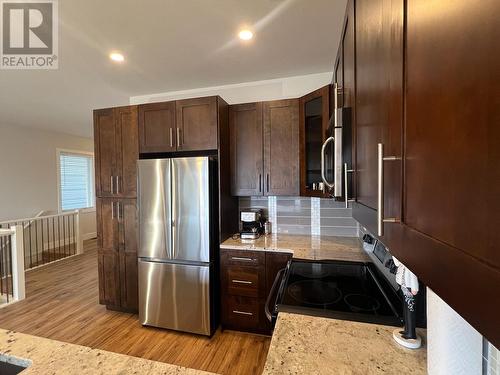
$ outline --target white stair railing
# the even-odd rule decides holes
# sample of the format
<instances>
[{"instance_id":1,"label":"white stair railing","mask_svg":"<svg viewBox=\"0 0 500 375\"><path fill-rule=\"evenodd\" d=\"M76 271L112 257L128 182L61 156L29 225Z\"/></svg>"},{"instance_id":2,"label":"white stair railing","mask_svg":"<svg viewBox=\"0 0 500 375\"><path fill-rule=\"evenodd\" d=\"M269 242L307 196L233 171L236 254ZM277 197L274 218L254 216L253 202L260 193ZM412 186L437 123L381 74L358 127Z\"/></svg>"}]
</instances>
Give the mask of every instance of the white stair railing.
<instances>
[{"instance_id":1,"label":"white stair railing","mask_svg":"<svg viewBox=\"0 0 500 375\"><path fill-rule=\"evenodd\" d=\"M22 225L16 225L6 229L0 229L0 306L25 299L25 276L24 253L24 233Z\"/></svg>"},{"instance_id":2,"label":"white stair railing","mask_svg":"<svg viewBox=\"0 0 500 375\"><path fill-rule=\"evenodd\" d=\"M21 226L24 243L24 259L25 269L27 270L42 266L83 252L83 242L80 229L80 222L79 211L76 210L53 215L36 216L36 217L12 220L0 222L0 229L9 229L15 226ZM0 243L0 252L7 243Z\"/></svg>"}]
</instances>

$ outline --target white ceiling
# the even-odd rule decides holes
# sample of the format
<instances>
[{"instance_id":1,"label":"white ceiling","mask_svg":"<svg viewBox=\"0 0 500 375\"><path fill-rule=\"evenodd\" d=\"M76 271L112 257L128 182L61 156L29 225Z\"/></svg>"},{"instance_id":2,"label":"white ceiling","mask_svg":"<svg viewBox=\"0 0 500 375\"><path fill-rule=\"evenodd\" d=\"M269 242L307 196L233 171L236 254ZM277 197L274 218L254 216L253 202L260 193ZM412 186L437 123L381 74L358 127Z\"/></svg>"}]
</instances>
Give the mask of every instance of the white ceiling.
<instances>
[{"instance_id":1,"label":"white ceiling","mask_svg":"<svg viewBox=\"0 0 500 375\"><path fill-rule=\"evenodd\" d=\"M131 96L228 84L331 71L338 43L346 0L83 0L59 0L59 69L54 71L0 70L0 124L35 127L88 137L92 135L92 109L127 104ZM255 31L255 38L245 45L234 39L242 25L250 25ZM121 50L127 58L123 65L112 64L107 57L111 50Z\"/></svg>"}]
</instances>

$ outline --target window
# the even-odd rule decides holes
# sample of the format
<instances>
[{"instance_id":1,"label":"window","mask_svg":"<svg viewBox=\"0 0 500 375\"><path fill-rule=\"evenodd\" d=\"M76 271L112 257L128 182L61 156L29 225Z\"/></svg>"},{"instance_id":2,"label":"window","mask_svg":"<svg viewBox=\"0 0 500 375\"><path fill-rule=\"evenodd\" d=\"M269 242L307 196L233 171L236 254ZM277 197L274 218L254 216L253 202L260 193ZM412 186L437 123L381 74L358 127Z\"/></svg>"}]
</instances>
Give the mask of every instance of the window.
<instances>
[{"instance_id":1,"label":"window","mask_svg":"<svg viewBox=\"0 0 500 375\"><path fill-rule=\"evenodd\" d=\"M93 181L94 171L93 172L94 159L93 154L82 153L58 150L58 163L59 191L59 207L61 211L90 208L94 208L94 185Z\"/></svg>"}]
</instances>

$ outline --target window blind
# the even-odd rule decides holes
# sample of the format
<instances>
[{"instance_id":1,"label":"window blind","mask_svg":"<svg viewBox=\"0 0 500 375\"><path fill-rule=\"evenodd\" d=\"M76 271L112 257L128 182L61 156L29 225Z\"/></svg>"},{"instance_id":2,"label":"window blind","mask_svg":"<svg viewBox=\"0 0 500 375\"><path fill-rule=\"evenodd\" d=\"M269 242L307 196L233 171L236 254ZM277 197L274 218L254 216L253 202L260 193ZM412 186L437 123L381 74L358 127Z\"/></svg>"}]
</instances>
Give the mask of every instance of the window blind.
<instances>
[{"instance_id":1,"label":"window blind","mask_svg":"<svg viewBox=\"0 0 500 375\"><path fill-rule=\"evenodd\" d=\"M93 197L93 157L89 155L64 153L60 153L60 188L61 210L71 210L85 208L89 208L94 206Z\"/></svg>"}]
</instances>

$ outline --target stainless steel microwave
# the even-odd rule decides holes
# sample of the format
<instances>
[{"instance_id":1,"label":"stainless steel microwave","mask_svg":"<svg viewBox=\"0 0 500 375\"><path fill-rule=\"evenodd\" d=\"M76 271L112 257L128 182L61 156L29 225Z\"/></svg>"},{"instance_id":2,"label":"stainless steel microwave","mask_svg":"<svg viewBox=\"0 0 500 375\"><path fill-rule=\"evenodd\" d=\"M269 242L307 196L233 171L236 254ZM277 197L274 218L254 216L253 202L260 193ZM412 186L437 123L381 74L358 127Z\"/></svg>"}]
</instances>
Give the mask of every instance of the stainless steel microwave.
<instances>
[{"instance_id":1,"label":"stainless steel microwave","mask_svg":"<svg viewBox=\"0 0 500 375\"><path fill-rule=\"evenodd\" d=\"M333 190L333 196L336 198L344 198L348 203L348 197L352 196L352 182L349 175L352 164L352 117L351 108L339 105L342 101L342 88L334 82L331 92L333 108L326 139L322 146L321 155L321 171L322 179L327 188Z\"/></svg>"}]
</instances>

